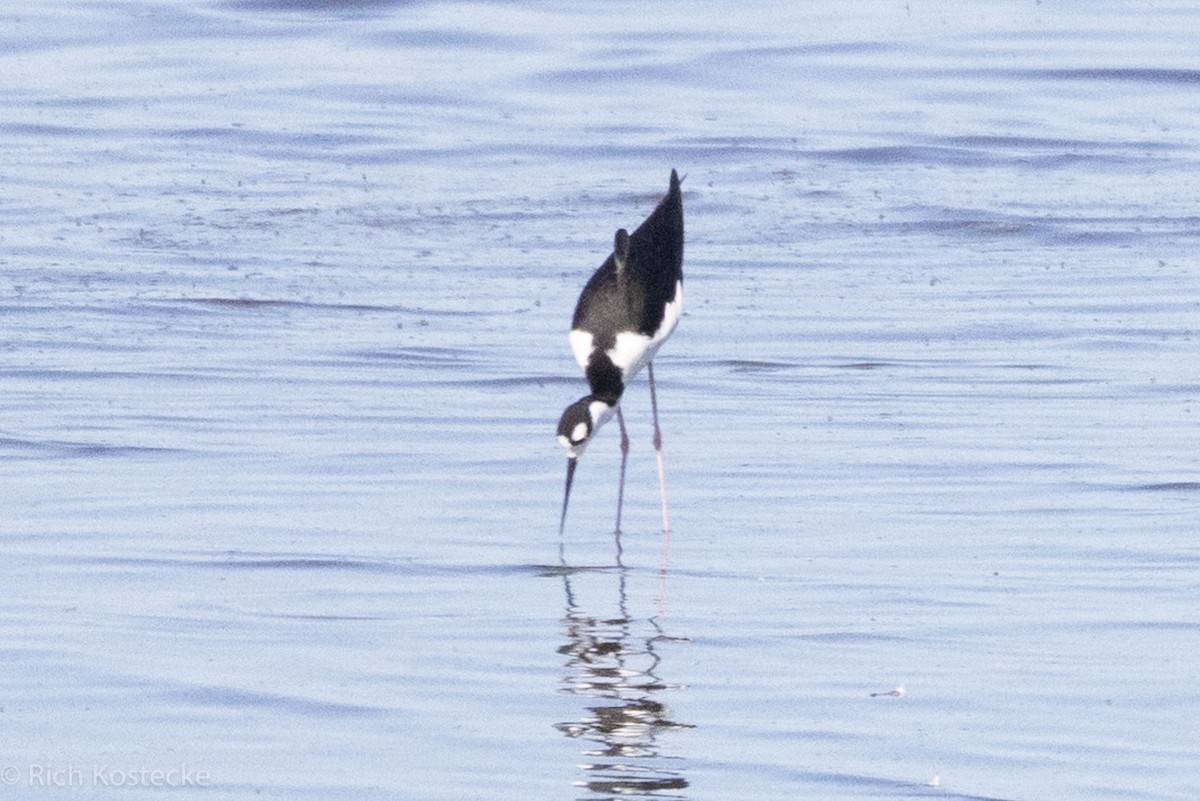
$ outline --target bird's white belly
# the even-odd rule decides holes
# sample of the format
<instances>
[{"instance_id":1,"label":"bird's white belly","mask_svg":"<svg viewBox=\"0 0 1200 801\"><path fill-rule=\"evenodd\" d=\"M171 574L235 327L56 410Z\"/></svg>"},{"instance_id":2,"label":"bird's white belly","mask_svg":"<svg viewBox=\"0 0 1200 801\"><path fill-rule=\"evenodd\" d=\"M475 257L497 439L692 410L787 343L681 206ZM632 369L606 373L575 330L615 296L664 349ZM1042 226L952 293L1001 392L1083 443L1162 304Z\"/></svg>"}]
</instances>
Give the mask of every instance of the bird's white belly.
<instances>
[{"instance_id":1,"label":"bird's white belly","mask_svg":"<svg viewBox=\"0 0 1200 801\"><path fill-rule=\"evenodd\" d=\"M606 352L615 366L622 370L622 381L627 384L637 372L651 360L662 340L656 341L651 337L642 334L630 332L622 332L616 336L615 346Z\"/></svg>"},{"instance_id":2,"label":"bird's white belly","mask_svg":"<svg viewBox=\"0 0 1200 801\"><path fill-rule=\"evenodd\" d=\"M681 314L682 304L682 282L677 282L675 294L665 306L662 324L652 337L634 332L622 332L615 337L615 346L606 352L614 364L622 371L622 379L626 384L646 365L651 361L661 346L677 326Z\"/></svg>"},{"instance_id":3,"label":"bird's white belly","mask_svg":"<svg viewBox=\"0 0 1200 801\"><path fill-rule=\"evenodd\" d=\"M658 331L652 336L630 331L617 333L614 346L606 351L613 364L622 371L622 379L626 384L647 364L651 361L659 348L677 326L682 311L682 282L677 282L674 296L665 304L663 319ZM569 341L574 355L581 368L586 371L593 350L594 340L592 333L581 330L572 330L569 334Z\"/></svg>"},{"instance_id":4,"label":"bird's white belly","mask_svg":"<svg viewBox=\"0 0 1200 801\"><path fill-rule=\"evenodd\" d=\"M594 339L592 334L586 331L577 329L574 329L569 332L569 342L574 356L581 369L586 370L592 351L592 347Z\"/></svg>"}]
</instances>

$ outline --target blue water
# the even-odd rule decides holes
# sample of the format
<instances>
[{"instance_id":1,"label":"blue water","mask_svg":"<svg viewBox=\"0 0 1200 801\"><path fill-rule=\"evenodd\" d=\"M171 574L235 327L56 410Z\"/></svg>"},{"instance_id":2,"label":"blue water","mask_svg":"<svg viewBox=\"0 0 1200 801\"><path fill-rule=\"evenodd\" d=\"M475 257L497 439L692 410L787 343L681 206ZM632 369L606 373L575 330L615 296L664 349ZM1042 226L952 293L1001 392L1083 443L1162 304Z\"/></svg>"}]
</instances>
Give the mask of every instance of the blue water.
<instances>
[{"instance_id":1,"label":"blue water","mask_svg":"<svg viewBox=\"0 0 1200 801\"><path fill-rule=\"evenodd\" d=\"M62 2L0 9L0 534L6 555L0 574L0 796L47 799L85 797L443 799L1180 799L1200 798L1200 589L1197 324L1200 145L1198 14L1188 3L864 3L606 4L601 8L501 2ZM638 223L663 194L671 167L686 175L685 315L656 361L673 531L662 538L645 383L630 387L624 405L633 440L622 537L614 538L617 432L605 430L580 464L565 537L556 532L565 461L552 433L561 409L585 387L565 340L576 295L620 228Z\"/></svg>"}]
</instances>

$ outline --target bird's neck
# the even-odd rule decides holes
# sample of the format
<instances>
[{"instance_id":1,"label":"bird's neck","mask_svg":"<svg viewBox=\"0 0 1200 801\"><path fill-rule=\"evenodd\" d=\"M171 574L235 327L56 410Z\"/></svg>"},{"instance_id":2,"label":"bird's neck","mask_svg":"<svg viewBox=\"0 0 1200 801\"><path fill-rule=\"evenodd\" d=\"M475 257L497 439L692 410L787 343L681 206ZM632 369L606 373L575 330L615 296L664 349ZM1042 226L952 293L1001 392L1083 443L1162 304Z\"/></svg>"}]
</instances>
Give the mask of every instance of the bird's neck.
<instances>
[{"instance_id":1,"label":"bird's neck","mask_svg":"<svg viewBox=\"0 0 1200 801\"><path fill-rule=\"evenodd\" d=\"M588 406L588 410L592 421L592 432L593 436L615 413L617 407L615 403L611 404L605 400L593 396Z\"/></svg>"},{"instance_id":2,"label":"bird's neck","mask_svg":"<svg viewBox=\"0 0 1200 801\"><path fill-rule=\"evenodd\" d=\"M589 358L585 372L593 397L598 401L611 407L615 407L624 391L624 382L621 368L615 365L610 355L605 351L599 348L593 348Z\"/></svg>"}]
</instances>

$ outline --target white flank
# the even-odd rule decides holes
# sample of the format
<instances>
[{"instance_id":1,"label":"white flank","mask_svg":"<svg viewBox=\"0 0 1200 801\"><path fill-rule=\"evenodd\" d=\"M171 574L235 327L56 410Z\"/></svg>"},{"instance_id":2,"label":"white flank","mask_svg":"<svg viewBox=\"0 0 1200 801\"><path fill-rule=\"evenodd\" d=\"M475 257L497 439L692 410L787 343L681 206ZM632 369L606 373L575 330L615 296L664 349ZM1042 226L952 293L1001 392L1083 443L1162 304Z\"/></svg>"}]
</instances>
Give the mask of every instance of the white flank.
<instances>
[{"instance_id":1,"label":"white flank","mask_svg":"<svg viewBox=\"0 0 1200 801\"><path fill-rule=\"evenodd\" d=\"M586 370L591 355L593 342L593 336L589 332L576 329L572 329L569 334L569 342L573 353L581 369Z\"/></svg>"},{"instance_id":2,"label":"white flank","mask_svg":"<svg viewBox=\"0 0 1200 801\"><path fill-rule=\"evenodd\" d=\"M652 341L651 337L635 332L623 332L616 335L615 346L606 352L612 361L622 372L623 381L627 383L638 370L647 363L652 356L651 347Z\"/></svg>"},{"instance_id":3,"label":"white flank","mask_svg":"<svg viewBox=\"0 0 1200 801\"><path fill-rule=\"evenodd\" d=\"M682 282L677 282L675 293L671 300L665 304L662 323L653 337L638 333L628 332L617 334L615 347L607 351L610 358L617 367L622 370L622 380L627 383L647 364L651 361L659 348L677 326L682 311Z\"/></svg>"}]
</instances>

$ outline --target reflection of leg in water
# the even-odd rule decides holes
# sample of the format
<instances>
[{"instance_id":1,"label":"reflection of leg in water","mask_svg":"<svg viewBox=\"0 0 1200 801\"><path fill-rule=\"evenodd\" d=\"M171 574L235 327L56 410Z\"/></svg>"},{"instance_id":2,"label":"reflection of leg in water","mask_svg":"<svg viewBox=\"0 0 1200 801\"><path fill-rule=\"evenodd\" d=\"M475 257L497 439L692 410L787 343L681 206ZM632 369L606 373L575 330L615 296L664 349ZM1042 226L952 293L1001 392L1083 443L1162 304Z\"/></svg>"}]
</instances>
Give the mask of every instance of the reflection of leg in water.
<instances>
[{"instance_id":1,"label":"reflection of leg in water","mask_svg":"<svg viewBox=\"0 0 1200 801\"><path fill-rule=\"evenodd\" d=\"M591 761L583 766L588 775L579 783L596 793L625 798L683 798L678 792L687 787L682 758L667 755L660 741L664 733L692 727L672 719L664 694L680 688L659 678L663 659L655 648L664 641L681 641L664 636L657 617L638 618L629 614L626 587L632 573L621 566L613 569L562 572L567 601L563 621L566 643L557 650L566 657L563 691L587 699L582 718L555 726L567 736L590 742L583 753Z\"/></svg>"}]
</instances>

